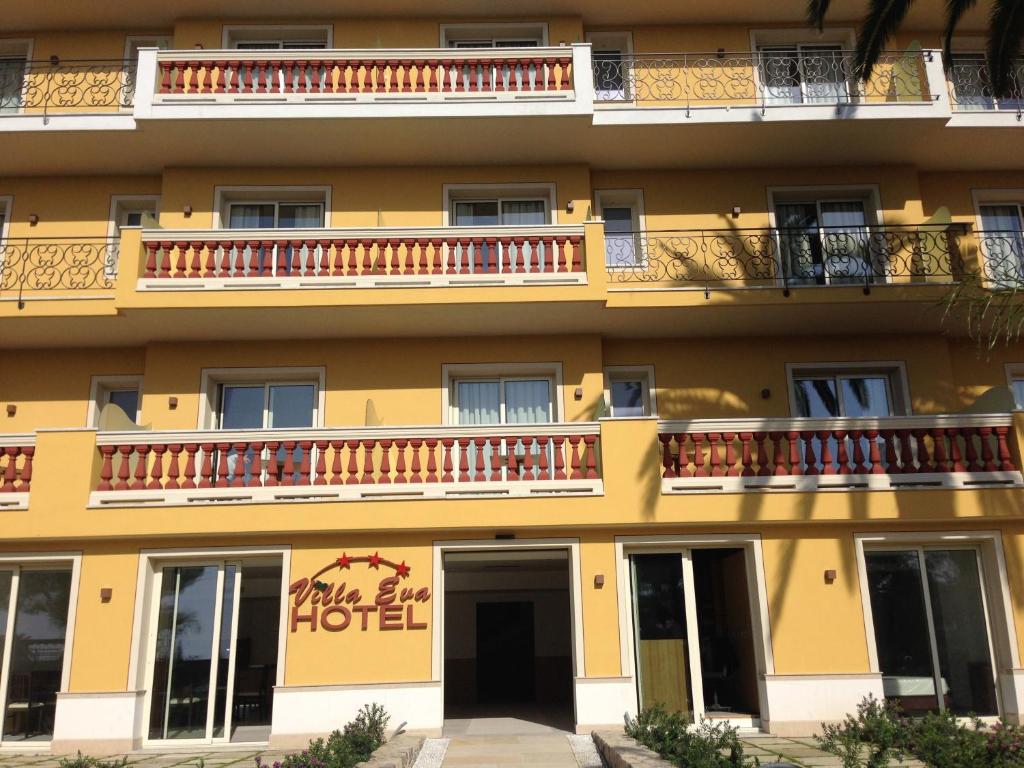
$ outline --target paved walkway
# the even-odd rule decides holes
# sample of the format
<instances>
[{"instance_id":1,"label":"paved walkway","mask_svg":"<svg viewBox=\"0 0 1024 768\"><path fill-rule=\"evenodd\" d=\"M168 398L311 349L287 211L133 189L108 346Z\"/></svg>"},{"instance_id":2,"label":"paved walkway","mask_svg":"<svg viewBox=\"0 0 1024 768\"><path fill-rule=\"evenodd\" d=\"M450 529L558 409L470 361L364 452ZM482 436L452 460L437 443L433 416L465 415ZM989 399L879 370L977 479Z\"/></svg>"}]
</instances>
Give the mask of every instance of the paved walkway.
<instances>
[{"instance_id":1,"label":"paved walkway","mask_svg":"<svg viewBox=\"0 0 1024 768\"><path fill-rule=\"evenodd\" d=\"M834 768L843 766L840 758L820 750L813 738L784 738L767 735L755 735L741 735L740 739L744 747L744 755L752 762L755 756L763 763L774 761L789 763L805 768L814 768L821 767ZM924 765L916 760L905 760L901 763L894 761L889 765L912 768Z\"/></svg>"},{"instance_id":2,"label":"paved walkway","mask_svg":"<svg viewBox=\"0 0 1024 768\"><path fill-rule=\"evenodd\" d=\"M282 753L261 751L254 749L222 749L220 750L167 752L138 752L100 758L106 761L115 761L125 758L128 764L140 768L226 768L230 765L234 768L255 768L254 758L260 754L265 765L272 765L273 761L281 759ZM58 768L62 756L45 753L18 752L0 752L0 768Z\"/></svg>"},{"instance_id":3,"label":"paved walkway","mask_svg":"<svg viewBox=\"0 0 1024 768\"><path fill-rule=\"evenodd\" d=\"M575 755L568 735L564 733L546 734L471 736L455 736L450 739L442 765L446 768L502 768L506 766L518 766L529 765L533 768L582 768Z\"/></svg>"}]
</instances>

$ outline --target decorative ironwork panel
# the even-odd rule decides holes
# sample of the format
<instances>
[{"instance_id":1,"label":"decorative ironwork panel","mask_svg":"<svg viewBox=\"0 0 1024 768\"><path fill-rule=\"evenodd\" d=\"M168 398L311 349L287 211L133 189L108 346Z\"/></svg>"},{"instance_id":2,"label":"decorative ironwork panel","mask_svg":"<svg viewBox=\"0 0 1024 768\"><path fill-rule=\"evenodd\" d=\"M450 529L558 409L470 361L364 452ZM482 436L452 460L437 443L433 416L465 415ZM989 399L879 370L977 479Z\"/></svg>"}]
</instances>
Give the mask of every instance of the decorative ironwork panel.
<instances>
[{"instance_id":1,"label":"decorative ironwork panel","mask_svg":"<svg viewBox=\"0 0 1024 768\"><path fill-rule=\"evenodd\" d=\"M928 280L952 282L964 273L960 239L964 228L956 226L943 229L927 227L913 228L876 227L844 228L702 230L619 233L606 235L606 265L611 283L686 283L732 288L736 287L867 284L892 280Z\"/></svg>"},{"instance_id":2,"label":"decorative ironwork panel","mask_svg":"<svg viewBox=\"0 0 1024 768\"><path fill-rule=\"evenodd\" d=\"M982 276L989 287L996 289L1004 289L1021 290L1024 286L1024 232L1017 230L1007 230L1003 231L984 231L976 232L982 267Z\"/></svg>"},{"instance_id":3,"label":"decorative ironwork panel","mask_svg":"<svg viewBox=\"0 0 1024 768\"><path fill-rule=\"evenodd\" d=\"M1012 69L1009 94L999 99L994 97L986 57L982 54L954 54L950 63L948 74L951 101L955 110L961 112L1002 110L1016 112L1019 118L1024 110L1024 58L1018 59Z\"/></svg>"},{"instance_id":4,"label":"decorative ironwork panel","mask_svg":"<svg viewBox=\"0 0 1024 768\"><path fill-rule=\"evenodd\" d=\"M748 105L765 107L809 104L916 103L932 101L925 66L929 52L915 51L883 53L870 78L865 82L855 76L853 53L828 46L810 46L788 49L782 47L754 52L716 53L646 54L627 55L595 53L594 60L596 99L602 102L675 104L682 106Z\"/></svg>"},{"instance_id":5,"label":"decorative ironwork panel","mask_svg":"<svg viewBox=\"0 0 1024 768\"><path fill-rule=\"evenodd\" d=\"M0 244L0 292L16 291L20 294L38 291L69 291L112 288L118 257L117 241L111 240L24 240L10 239Z\"/></svg>"},{"instance_id":6,"label":"decorative ironwork panel","mask_svg":"<svg viewBox=\"0 0 1024 768\"><path fill-rule=\"evenodd\" d=\"M133 102L137 61L86 61L48 62L11 59L0 61L0 115L64 112L108 112L131 106Z\"/></svg>"}]
</instances>

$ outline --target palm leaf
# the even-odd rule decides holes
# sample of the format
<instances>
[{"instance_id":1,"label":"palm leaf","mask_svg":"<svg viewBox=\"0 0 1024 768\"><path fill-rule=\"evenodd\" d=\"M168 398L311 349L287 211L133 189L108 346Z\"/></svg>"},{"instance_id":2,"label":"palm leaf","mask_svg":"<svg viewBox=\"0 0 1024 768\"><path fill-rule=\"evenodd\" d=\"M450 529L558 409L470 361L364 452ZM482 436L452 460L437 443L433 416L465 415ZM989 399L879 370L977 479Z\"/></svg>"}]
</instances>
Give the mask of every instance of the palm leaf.
<instances>
[{"instance_id":1,"label":"palm leaf","mask_svg":"<svg viewBox=\"0 0 1024 768\"><path fill-rule=\"evenodd\" d=\"M888 40L900 25L915 0L870 0L868 14L858 32L854 63L854 73L863 80L868 80ZM1006 2L1016 2L1016 0L1002 0Z\"/></svg>"},{"instance_id":2,"label":"palm leaf","mask_svg":"<svg viewBox=\"0 0 1024 768\"><path fill-rule=\"evenodd\" d=\"M955 30L962 18L977 2L977 0L947 0L946 4L947 18L947 23L944 38L944 64L947 71L949 70L952 64L951 54L952 44L952 40Z\"/></svg>"},{"instance_id":3,"label":"palm leaf","mask_svg":"<svg viewBox=\"0 0 1024 768\"><path fill-rule=\"evenodd\" d=\"M812 26L817 27L819 31L823 31L825 19L831 0L809 0L807 12L809 21Z\"/></svg>"},{"instance_id":4,"label":"palm leaf","mask_svg":"<svg viewBox=\"0 0 1024 768\"><path fill-rule=\"evenodd\" d=\"M1024 3L1019 0L995 0L991 14L988 41L988 65L993 94L997 98L1004 98L1009 95L1013 84L1012 73L1020 53L1022 37L1024 37Z\"/></svg>"}]
</instances>

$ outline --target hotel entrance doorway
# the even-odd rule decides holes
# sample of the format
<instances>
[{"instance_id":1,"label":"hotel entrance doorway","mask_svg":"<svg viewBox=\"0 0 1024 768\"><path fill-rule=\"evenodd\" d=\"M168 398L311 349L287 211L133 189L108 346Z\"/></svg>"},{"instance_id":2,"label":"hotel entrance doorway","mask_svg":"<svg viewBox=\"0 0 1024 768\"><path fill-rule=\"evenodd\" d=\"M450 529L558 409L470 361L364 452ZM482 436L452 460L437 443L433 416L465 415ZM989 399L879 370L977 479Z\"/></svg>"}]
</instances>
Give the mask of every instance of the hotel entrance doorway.
<instances>
[{"instance_id":1,"label":"hotel entrance doorway","mask_svg":"<svg viewBox=\"0 0 1024 768\"><path fill-rule=\"evenodd\" d=\"M573 691L572 615L568 550L561 549L447 552L444 556L444 666L445 726L448 733L482 732L489 725L526 732L555 729L568 730L574 727Z\"/></svg>"}]
</instances>

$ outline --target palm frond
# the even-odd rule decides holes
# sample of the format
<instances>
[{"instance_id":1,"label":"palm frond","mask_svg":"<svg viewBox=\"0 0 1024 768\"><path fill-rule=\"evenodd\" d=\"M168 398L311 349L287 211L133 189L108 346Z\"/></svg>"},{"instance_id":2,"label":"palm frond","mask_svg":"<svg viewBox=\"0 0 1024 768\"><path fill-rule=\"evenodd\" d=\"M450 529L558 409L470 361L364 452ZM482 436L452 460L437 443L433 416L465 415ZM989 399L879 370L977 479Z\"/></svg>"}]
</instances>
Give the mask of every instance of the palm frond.
<instances>
[{"instance_id":1,"label":"palm frond","mask_svg":"<svg viewBox=\"0 0 1024 768\"><path fill-rule=\"evenodd\" d=\"M868 80L888 40L900 25L915 0L870 0L868 13L858 33L854 64L855 74L864 81ZM1006 2L1016 2L1016 0L1002 0Z\"/></svg>"},{"instance_id":2,"label":"palm frond","mask_svg":"<svg viewBox=\"0 0 1024 768\"><path fill-rule=\"evenodd\" d=\"M994 0L990 21L988 40L988 65L993 94L997 98L1003 98L1009 95L1012 88L1013 80L1012 74L1021 49L1022 37L1024 37L1024 3L1019 0Z\"/></svg>"},{"instance_id":3,"label":"palm frond","mask_svg":"<svg viewBox=\"0 0 1024 768\"><path fill-rule=\"evenodd\" d=\"M809 22L812 26L817 27L819 31L823 31L824 25L825 17L829 8L831 0L809 0L807 12Z\"/></svg>"},{"instance_id":4,"label":"palm frond","mask_svg":"<svg viewBox=\"0 0 1024 768\"><path fill-rule=\"evenodd\" d=\"M947 22L944 37L944 65L948 72L952 64L951 56L952 40L955 30L964 15L977 4L977 0L946 0Z\"/></svg>"}]
</instances>

